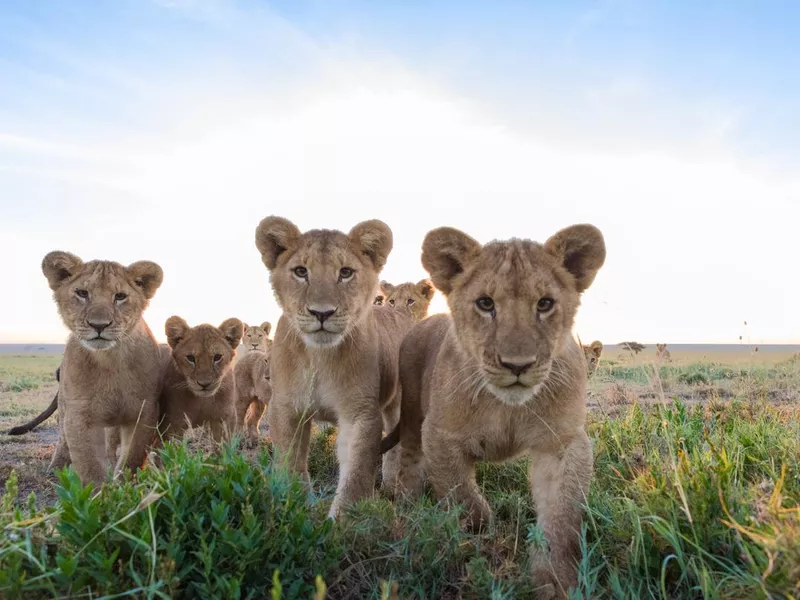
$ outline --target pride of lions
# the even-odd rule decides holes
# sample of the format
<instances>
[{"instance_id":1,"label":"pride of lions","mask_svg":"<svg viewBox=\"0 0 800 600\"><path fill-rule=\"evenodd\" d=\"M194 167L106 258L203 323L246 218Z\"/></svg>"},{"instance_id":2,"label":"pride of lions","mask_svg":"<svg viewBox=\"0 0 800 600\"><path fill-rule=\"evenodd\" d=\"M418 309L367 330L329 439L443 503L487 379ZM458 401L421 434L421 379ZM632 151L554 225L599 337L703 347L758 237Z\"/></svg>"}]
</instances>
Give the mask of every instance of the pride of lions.
<instances>
[{"instance_id":1,"label":"pride of lions","mask_svg":"<svg viewBox=\"0 0 800 600\"><path fill-rule=\"evenodd\" d=\"M492 522L492 511L475 480L476 463L530 456L530 488L547 546L532 549L532 575L542 597L563 596L576 582L583 506L592 476L592 447L585 431L587 374L594 371L603 346L598 342L582 348L570 334L581 297L605 262L606 249L601 231L586 223L565 228L542 243L517 238L482 244L459 230L445 226L428 232L422 244L421 262L431 279L394 286L378 279L393 246L392 230L378 219L361 222L347 232L320 229L303 232L287 219L270 215L258 224L254 239L282 312L271 342L269 322L252 328L232 317L219 325L192 325L175 315L164 324L168 345L160 347L141 315L164 279L160 266L144 260L127 266L108 261L84 261L64 251L50 252L41 263L61 317L70 331L58 379L59 440L50 466L73 465L83 482L98 485L106 479L109 469L141 468L151 448L181 434L187 427L207 424L217 439L239 432L250 447L258 443L258 423L265 411L275 457L309 481L308 456L313 419L336 424L339 480L329 514L333 518L346 507L374 492L377 462L382 461L381 487L392 497L415 497L430 483L436 496L464 504L467 527L478 528ZM435 287L447 298L450 314L426 315ZM236 361L238 345L244 344L244 354Z\"/></svg>"}]
</instances>

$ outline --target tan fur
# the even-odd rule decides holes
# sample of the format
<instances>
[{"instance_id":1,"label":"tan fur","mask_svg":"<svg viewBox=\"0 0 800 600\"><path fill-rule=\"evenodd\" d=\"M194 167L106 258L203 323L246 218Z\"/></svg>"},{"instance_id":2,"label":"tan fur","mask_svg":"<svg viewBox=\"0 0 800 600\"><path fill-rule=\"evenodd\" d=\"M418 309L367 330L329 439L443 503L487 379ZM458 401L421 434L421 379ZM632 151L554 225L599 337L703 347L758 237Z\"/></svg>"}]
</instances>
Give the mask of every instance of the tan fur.
<instances>
[{"instance_id":1,"label":"tan fur","mask_svg":"<svg viewBox=\"0 0 800 600\"><path fill-rule=\"evenodd\" d=\"M659 362L670 362L672 361L670 352L667 348L667 344L656 343L656 360Z\"/></svg>"},{"instance_id":2,"label":"tan fur","mask_svg":"<svg viewBox=\"0 0 800 600\"><path fill-rule=\"evenodd\" d=\"M243 322L244 332L242 342L245 353L255 350L262 352L267 352L268 348L272 342L268 336L271 330L271 323L267 321L258 326L250 326Z\"/></svg>"},{"instance_id":3,"label":"tan fur","mask_svg":"<svg viewBox=\"0 0 800 600\"><path fill-rule=\"evenodd\" d=\"M430 303L433 297L434 289L433 284L427 279L416 283L408 282L395 286L385 281L381 281L380 285L382 294L385 298L385 303L394 308L407 311L416 322L427 317Z\"/></svg>"},{"instance_id":4,"label":"tan fur","mask_svg":"<svg viewBox=\"0 0 800 600\"><path fill-rule=\"evenodd\" d=\"M332 230L313 230L302 234L293 223L278 217L267 217L256 229L256 245L270 273L270 280L283 313L276 328L271 367L273 397L267 410L270 434L279 455L283 455L291 467L308 479L307 463L312 418L338 423L337 455L341 474L329 515L334 516L345 506L372 493L382 428L392 430L399 417L397 360L401 338L413 323L409 316L384 306L373 306L378 287L378 277L392 246L392 232L383 222L375 220L359 223L348 234ZM384 476L393 469L397 454L393 451L384 457Z\"/></svg>"},{"instance_id":5,"label":"tan fur","mask_svg":"<svg viewBox=\"0 0 800 600\"><path fill-rule=\"evenodd\" d=\"M116 470L126 466L134 469L142 465L153 437L158 413L157 403L160 381L158 345L141 315L163 280L163 270L155 263L143 261L126 266L110 261L92 261L85 263L72 254L55 250L44 257L42 268L52 290L62 320L70 331L62 363L58 394L59 424L59 440L49 468L58 468L72 463L83 483L99 484L106 478L109 459L116 455L106 451L107 430L119 439L122 449Z\"/></svg>"},{"instance_id":6,"label":"tan fur","mask_svg":"<svg viewBox=\"0 0 800 600\"><path fill-rule=\"evenodd\" d=\"M251 351L241 357L237 362L234 368L237 400L236 411L237 430L244 433L244 442L247 447L256 447L258 443L259 429L259 424L266 410L272 395L269 352Z\"/></svg>"},{"instance_id":7,"label":"tan fur","mask_svg":"<svg viewBox=\"0 0 800 600\"><path fill-rule=\"evenodd\" d=\"M597 368L603 349L603 344L599 341L595 340L588 346L582 344L582 350L583 350L586 362L588 374L591 376Z\"/></svg>"},{"instance_id":8,"label":"tan fur","mask_svg":"<svg viewBox=\"0 0 800 600\"><path fill-rule=\"evenodd\" d=\"M160 400L161 417L159 421L159 433L164 441L183 434L188 427L195 427L208 424L216 441L226 438L236 428L236 399L233 366L237 348L241 341L243 329L242 322L234 318L225 320L218 328L207 324L191 327L177 315L166 320L165 329L169 345L172 350L171 355L165 366L163 388Z\"/></svg>"},{"instance_id":9,"label":"tan fur","mask_svg":"<svg viewBox=\"0 0 800 600\"><path fill-rule=\"evenodd\" d=\"M578 225L558 232L543 245L520 239L481 245L467 235L448 227L431 231L424 239L422 261L437 288L446 294L451 313L432 316L414 325L401 346L402 415L399 426L400 472L394 484L396 493L418 495L426 475L439 498L447 496L465 505L469 524L474 527L491 520L492 513L474 478L477 461L502 461L526 455L531 457L530 483L540 526L549 544L550 554L533 550L532 573L541 597L564 596L568 588L576 583L582 510L592 475L592 449L585 430L587 377L584 356L570 333L581 294L591 283L606 257L602 234L590 225Z\"/></svg>"}]
</instances>

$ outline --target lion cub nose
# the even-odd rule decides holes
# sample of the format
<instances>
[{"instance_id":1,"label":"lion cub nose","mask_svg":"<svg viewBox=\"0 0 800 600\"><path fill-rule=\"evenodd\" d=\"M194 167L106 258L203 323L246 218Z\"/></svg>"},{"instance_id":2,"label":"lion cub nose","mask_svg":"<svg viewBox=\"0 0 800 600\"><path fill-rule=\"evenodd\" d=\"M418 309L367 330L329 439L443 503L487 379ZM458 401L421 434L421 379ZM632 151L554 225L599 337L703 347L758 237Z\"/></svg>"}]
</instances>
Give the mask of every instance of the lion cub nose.
<instances>
[{"instance_id":1,"label":"lion cub nose","mask_svg":"<svg viewBox=\"0 0 800 600\"><path fill-rule=\"evenodd\" d=\"M107 319L87 319L88 325L94 329L98 334L102 333L104 329L111 325L112 321Z\"/></svg>"},{"instance_id":2,"label":"lion cub nose","mask_svg":"<svg viewBox=\"0 0 800 600\"><path fill-rule=\"evenodd\" d=\"M515 376L519 376L529 369L535 362L535 357L525 359L515 358L513 359L506 359L500 358L500 365L512 372Z\"/></svg>"},{"instance_id":3,"label":"lion cub nose","mask_svg":"<svg viewBox=\"0 0 800 600\"><path fill-rule=\"evenodd\" d=\"M322 324L333 315L336 311L336 309L331 309L327 307L320 307L314 308L308 307L308 312L319 320L320 324Z\"/></svg>"}]
</instances>

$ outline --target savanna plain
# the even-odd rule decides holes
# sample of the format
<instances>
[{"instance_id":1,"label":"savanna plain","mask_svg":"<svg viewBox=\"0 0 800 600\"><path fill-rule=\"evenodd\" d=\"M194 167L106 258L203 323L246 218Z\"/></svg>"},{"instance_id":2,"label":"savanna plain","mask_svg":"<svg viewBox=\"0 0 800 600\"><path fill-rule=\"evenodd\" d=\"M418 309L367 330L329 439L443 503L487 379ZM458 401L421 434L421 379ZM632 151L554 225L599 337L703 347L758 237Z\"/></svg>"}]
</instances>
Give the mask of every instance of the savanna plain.
<instances>
[{"instance_id":1,"label":"savanna plain","mask_svg":"<svg viewBox=\"0 0 800 600\"><path fill-rule=\"evenodd\" d=\"M160 451L163 463L92 494L69 468L52 475L45 471L57 438L56 415L25 436L0 435L0 483L6 488L0 504L0 598L522 598L534 593L527 566L529 547L544 543L530 498L526 460L479 466L478 479L495 512L495 523L473 535L460 525L460 509L427 495L417 502L391 502L378 492L349 509L336 522L325 519L336 482L335 427L315 429L310 460L313 489L310 495L299 480L272 464L270 439L263 423L260 447L246 450L236 440L218 447L204 432L195 430ZM577 598L800 598L800 356L788 350L771 352L743 345L731 350L671 348L671 362L656 360L654 344L637 353L608 345L589 383L589 434L593 442L595 472L584 521ZM54 375L60 354L0 354L0 430L37 416L50 402L57 388Z\"/></svg>"}]
</instances>

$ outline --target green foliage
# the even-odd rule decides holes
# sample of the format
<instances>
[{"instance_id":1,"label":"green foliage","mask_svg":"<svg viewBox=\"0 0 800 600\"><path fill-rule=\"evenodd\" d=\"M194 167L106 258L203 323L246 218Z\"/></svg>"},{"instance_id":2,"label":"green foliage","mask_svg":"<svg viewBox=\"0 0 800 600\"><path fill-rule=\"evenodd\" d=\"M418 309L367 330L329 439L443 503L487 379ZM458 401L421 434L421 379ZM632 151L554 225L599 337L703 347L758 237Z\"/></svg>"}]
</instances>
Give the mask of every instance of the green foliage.
<instances>
[{"instance_id":1,"label":"green foliage","mask_svg":"<svg viewBox=\"0 0 800 600\"><path fill-rule=\"evenodd\" d=\"M311 472L317 482L315 495L273 465L267 449L251 463L232 445L209 457L191 453L184 445L169 446L162 453L164 465L105 487L96 495L81 486L71 469L60 473L59 507L38 512L33 503L15 507L17 480L12 473L0 509L0 597L19 598L126 595L153 598L390 598L395 584L401 598L529 598L534 587L528 576L528 545L545 546L530 498L527 460L478 466L478 479L495 512L495 524L478 534L467 533L460 524L460 509L426 496L415 502L391 501L377 495L350 508L335 523L325 518L331 487L336 482L334 430L318 431L312 443ZM593 418L588 428L595 446L595 474L582 533L579 584L573 598L796 598L800 589L800 410L747 403L712 404L690 407L678 403L647 410L636 404L616 419Z\"/></svg>"}]
</instances>

